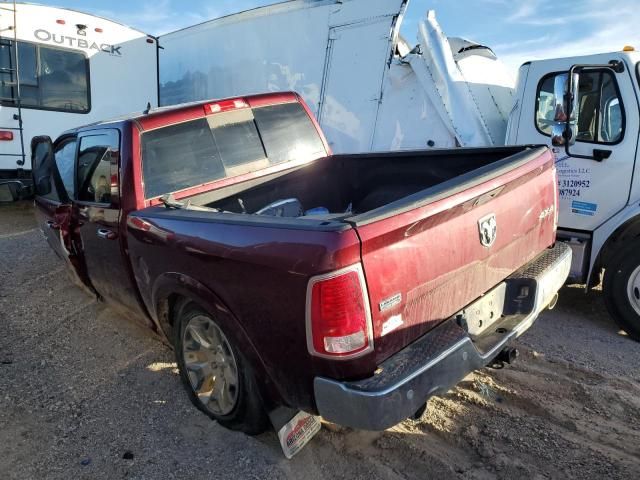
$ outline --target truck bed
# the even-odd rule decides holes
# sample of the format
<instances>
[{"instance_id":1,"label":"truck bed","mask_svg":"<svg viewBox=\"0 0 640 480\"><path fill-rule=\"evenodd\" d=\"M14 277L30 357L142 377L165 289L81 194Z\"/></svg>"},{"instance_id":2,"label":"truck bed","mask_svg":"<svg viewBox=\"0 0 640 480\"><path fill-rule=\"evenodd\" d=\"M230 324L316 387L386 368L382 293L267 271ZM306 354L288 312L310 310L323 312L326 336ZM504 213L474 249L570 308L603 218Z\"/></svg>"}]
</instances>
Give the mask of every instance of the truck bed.
<instances>
[{"instance_id":1,"label":"truck bed","mask_svg":"<svg viewBox=\"0 0 640 480\"><path fill-rule=\"evenodd\" d=\"M416 151L343 155L332 156L274 177L265 177L246 186L238 185L220 189L190 198L192 204L219 209L228 213L247 213L254 214L264 207L280 200L295 199L300 201L303 214L281 217L303 220L311 227L317 226L319 219L326 226L330 224L337 228L342 221L357 226L383 219L398 213L450 196L474 185L490 180L527 162L540 153L536 149L525 147L501 147L492 149L471 149ZM304 216L304 212L319 207L329 211L324 215L315 213Z\"/></svg>"}]
</instances>

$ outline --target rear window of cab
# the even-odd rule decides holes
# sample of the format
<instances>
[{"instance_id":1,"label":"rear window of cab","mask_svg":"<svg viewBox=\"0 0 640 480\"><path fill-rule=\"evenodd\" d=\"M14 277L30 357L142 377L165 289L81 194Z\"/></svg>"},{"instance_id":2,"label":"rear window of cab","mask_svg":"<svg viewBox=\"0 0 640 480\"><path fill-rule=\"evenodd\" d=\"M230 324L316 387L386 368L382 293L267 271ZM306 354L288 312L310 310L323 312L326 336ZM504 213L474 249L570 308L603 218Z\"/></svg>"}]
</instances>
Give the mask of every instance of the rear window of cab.
<instances>
[{"instance_id":1,"label":"rear window of cab","mask_svg":"<svg viewBox=\"0 0 640 480\"><path fill-rule=\"evenodd\" d=\"M326 155L324 145L313 123L302 105L297 102L234 110L210 115L206 117L160 128L142 134L142 164L146 199L153 198L220 179L241 175L293 160L312 160Z\"/></svg>"}]
</instances>

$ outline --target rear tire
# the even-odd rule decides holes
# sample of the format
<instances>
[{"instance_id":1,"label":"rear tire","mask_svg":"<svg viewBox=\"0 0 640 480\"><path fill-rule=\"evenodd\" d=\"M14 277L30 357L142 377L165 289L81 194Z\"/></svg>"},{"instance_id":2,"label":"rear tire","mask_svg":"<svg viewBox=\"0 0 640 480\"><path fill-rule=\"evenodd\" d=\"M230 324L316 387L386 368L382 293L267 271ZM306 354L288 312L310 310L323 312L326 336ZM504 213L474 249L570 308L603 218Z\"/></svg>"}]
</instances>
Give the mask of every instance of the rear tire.
<instances>
[{"instance_id":1,"label":"rear tire","mask_svg":"<svg viewBox=\"0 0 640 480\"><path fill-rule=\"evenodd\" d=\"M633 339L640 342L640 250L636 244L630 244L615 255L606 267L603 283L604 298L607 309L620 328L626 332Z\"/></svg>"},{"instance_id":2,"label":"rear tire","mask_svg":"<svg viewBox=\"0 0 640 480\"><path fill-rule=\"evenodd\" d=\"M193 303L188 303L178 310L176 319L174 344L177 363L182 381L193 404L204 413L225 427L251 435L261 434L269 427L268 418L264 409L256 378L249 363L239 350L231 335L226 334L212 316Z\"/></svg>"}]
</instances>

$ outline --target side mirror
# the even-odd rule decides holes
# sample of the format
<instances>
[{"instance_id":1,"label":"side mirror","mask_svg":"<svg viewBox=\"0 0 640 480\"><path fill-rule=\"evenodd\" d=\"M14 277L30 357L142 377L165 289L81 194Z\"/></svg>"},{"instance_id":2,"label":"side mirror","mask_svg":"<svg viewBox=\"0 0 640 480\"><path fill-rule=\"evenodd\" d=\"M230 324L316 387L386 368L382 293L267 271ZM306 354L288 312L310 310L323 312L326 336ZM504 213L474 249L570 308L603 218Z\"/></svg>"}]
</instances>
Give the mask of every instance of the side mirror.
<instances>
[{"instance_id":1,"label":"side mirror","mask_svg":"<svg viewBox=\"0 0 640 480\"><path fill-rule=\"evenodd\" d=\"M570 151L570 146L575 144L578 131L577 122L580 115L579 94L580 72L586 69L607 69L614 74L625 72L625 64L618 60L613 60L606 64L601 65L577 64L572 66L567 73L556 75L554 85L554 100L555 112L551 135L553 146L563 146L568 157L594 160L600 162L611 156L612 150L594 149L592 155L575 154Z\"/></svg>"},{"instance_id":2,"label":"side mirror","mask_svg":"<svg viewBox=\"0 0 640 480\"><path fill-rule=\"evenodd\" d=\"M32 177L35 195L44 196L50 193L52 189L51 182L51 177L54 159L53 149L53 145L50 137L46 136L37 136L32 139L31 144L31 155Z\"/></svg>"},{"instance_id":3,"label":"side mirror","mask_svg":"<svg viewBox=\"0 0 640 480\"><path fill-rule=\"evenodd\" d=\"M552 146L563 146L572 145L576 142L577 130L579 79L579 73L572 73L572 81L570 82L568 73L563 73L556 76L554 80L554 121L551 132L552 142Z\"/></svg>"}]
</instances>

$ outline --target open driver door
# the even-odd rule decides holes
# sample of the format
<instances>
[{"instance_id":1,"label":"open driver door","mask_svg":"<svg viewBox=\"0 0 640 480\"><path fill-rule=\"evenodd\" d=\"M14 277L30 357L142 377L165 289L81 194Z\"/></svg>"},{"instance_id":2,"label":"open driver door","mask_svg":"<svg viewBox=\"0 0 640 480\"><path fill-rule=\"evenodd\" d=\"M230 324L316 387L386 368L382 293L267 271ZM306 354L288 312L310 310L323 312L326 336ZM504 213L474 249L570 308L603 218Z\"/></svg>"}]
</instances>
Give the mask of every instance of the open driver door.
<instances>
[{"instance_id":1,"label":"open driver door","mask_svg":"<svg viewBox=\"0 0 640 480\"><path fill-rule=\"evenodd\" d=\"M34 137L31 142L31 153L32 176L35 198L35 215L40 228L50 246L65 263L73 281L94 296L95 292L88 278L83 257L78 253L82 251L79 247L78 223L74 216L71 196L60 174L60 169L73 168L76 152L76 137L72 135L59 139L54 146L49 136L42 136Z\"/></svg>"}]
</instances>

